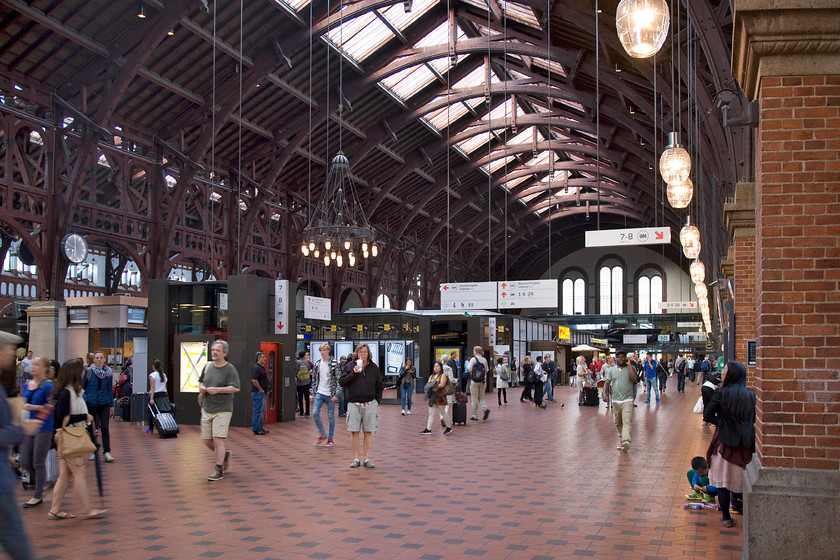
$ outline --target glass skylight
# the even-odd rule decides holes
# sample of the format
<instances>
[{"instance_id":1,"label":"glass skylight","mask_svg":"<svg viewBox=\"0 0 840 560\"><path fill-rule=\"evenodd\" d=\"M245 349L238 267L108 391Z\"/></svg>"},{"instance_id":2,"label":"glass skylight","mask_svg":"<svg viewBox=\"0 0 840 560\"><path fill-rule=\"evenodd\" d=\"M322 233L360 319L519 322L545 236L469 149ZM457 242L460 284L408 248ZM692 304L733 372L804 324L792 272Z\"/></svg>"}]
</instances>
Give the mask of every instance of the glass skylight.
<instances>
[{"instance_id":1,"label":"glass skylight","mask_svg":"<svg viewBox=\"0 0 840 560\"><path fill-rule=\"evenodd\" d=\"M545 70L551 69L552 76L559 75L565 77L566 73L562 66L557 62L551 61L549 65L548 59L535 57L532 61L534 65L541 68Z\"/></svg>"},{"instance_id":2,"label":"glass skylight","mask_svg":"<svg viewBox=\"0 0 840 560\"><path fill-rule=\"evenodd\" d=\"M499 0L499 3L504 11L506 16L511 19L538 29L541 29L540 24L530 7L514 2L503 0Z\"/></svg>"},{"instance_id":3,"label":"glass skylight","mask_svg":"<svg viewBox=\"0 0 840 560\"><path fill-rule=\"evenodd\" d=\"M512 154L511 156L497 158L490 163L489 169L489 173L493 173L515 158ZM489 166L485 165L481 168L486 172L488 171L488 167Z\"/></svg>"}]
</instances>

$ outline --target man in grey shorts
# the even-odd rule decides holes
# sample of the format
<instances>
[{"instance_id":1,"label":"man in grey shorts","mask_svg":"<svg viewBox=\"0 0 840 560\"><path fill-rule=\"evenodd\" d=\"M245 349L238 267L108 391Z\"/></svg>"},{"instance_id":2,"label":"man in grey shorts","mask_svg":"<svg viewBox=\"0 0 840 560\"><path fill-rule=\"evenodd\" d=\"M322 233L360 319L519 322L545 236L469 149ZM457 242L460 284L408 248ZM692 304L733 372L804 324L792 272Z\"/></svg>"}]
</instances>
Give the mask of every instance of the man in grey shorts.
<instances>
[{"instance_id":1,"label":"man in grey shorts","mask_svg":"<svg viewBox=\"0 0 840 560\"><path fill-rule=\"evenodd\" d=\"M204 443L214 454L215 465L212 473L208 478L209 482L224 479L224 472L229 468L231 452L225 448L229 425L232 417L234 394L240 391L239 375L235 367L226 360L229 350L228 342L217 339L210 347L212 362L208 362L199 379L199 390L203 397L201 416L201 437Z\"/></svg>"},{"instance_id":2,"label":"man in grey shorts","mask_svg":"<svg viewBox=\"0 0 840 560\"><path fill-rule=\"evenodd\" d=\"M339 380L339 384L348 389L347 408L347 415L346 419L348 430L351 434L351 445L354 455L354 459L349 468L357 468L362 465L367 468L375 468L370 458L373 436L378 424L378 406L381 400L384 389L379 368L371 359L370 349L367 344L362 343L356 349L357 360L354 367L345 371ZM364 432L363 450L364 454L364 462L360 461L359 448L359 431Z\"/></svg>"}]
</instances>

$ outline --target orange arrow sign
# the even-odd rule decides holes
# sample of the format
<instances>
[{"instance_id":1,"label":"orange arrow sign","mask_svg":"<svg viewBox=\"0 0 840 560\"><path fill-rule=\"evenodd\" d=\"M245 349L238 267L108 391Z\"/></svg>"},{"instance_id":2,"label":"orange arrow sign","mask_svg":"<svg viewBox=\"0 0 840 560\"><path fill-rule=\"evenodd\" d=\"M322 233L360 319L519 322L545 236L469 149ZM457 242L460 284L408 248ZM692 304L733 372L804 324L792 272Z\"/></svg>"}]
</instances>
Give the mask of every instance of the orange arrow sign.
<instances>
[{"instance_id":1,"label":"orange arrow sign","mask_svg":"<svg viewBox=\"0 0 840 560\"><path fill-rule=\"evenodd\" d=\"M660 240L662 240L664 237L664 232L656 231L655 232L655 239Z\"/></svg>"}]
</instances>

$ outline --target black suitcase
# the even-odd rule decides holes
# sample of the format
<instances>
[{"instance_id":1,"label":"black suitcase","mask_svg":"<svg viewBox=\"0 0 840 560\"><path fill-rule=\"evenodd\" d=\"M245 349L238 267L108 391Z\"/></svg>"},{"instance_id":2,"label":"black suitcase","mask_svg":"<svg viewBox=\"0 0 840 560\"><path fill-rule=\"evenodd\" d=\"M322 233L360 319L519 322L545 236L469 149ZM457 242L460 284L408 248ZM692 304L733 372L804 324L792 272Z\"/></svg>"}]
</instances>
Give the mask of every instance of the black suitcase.
<instances>
[{"instance_id":1,"label":"black suitcase","mask_svg":"<svg viewBox=\"0 0 840 560\"><path fill-rule=\"evenodd\" d=\"M584 399L583 406L599 406L598 397L598 391L597 387L584 387Z\"/></svg>"},{"instance_id":2,"label":"black suitcase","mask_svg":"<svg viewBox=\"0 0 840 560\"><path fill-rule=\"evenodd\" d=\"M119 414L122 421L126 422L130 422L131 403L131 399L128 397L123 397L118 400L119 410Z\"/></svg>"},{"instance_id":3,"label":"black suitcase","mask_svg":"<svg viewBox=\"0 0 840 560\"><path fill-rule=\"evenodd\" d=\"M454 402L452 405L453 407L453 424L466 424L467 420L467 403Z\"/></svg>"},{"instance_id":4,"label":"black suitcase","mask_svg":"<svg viewBox=\"0 0 840 560\"><path fill-rule=\"evenodd\" d=\"M155 403L152 400L149 404L149 409L151 413L156 430L157 429L159 437L164 438L173 437L177 437L179 432L179 428L174 418L170 412L165 412L161 413Z\"/></svg>"}]
</instances>

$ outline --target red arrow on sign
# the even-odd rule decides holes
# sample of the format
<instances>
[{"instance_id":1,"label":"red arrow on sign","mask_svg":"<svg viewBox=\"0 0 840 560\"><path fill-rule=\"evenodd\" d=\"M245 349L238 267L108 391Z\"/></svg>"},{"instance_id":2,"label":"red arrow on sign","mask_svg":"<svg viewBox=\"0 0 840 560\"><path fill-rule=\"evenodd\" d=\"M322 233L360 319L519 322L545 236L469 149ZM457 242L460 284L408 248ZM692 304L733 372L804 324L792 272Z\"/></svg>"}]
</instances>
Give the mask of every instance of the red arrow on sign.
<instances>
[{"instance_id":1,"label":"red arrow on sign","mask_svg":"<svg viewBox=\"0 0 840 560\"><path fill-rule=\"evenodd\" d=\"M506 283L502 283L501 287L504 289L506 289Z\"/></svg>"},{"instance_id":2,"label":"red arrow on sign","mask_svg":"<svg viewBox=\"0 0 840 560\"><path fill-rule=\"evenodd\" d=\"M279 330L283 330L284 326L283 326L282 322L278 322L277 327Z\"/></svg>"},{"instance_id":3,"label":"red arrow on sign","mask_svg":"<svg viewBox=\"0 0 840 560\"><path fill-rule=\"evenodd\" d=\"M502 292L501 296L504 298L507 295L506 292Z\"/></svg>"},{"instance_id":4,"label":"red arrow on sign","mask_svg":"<svg viewBox=\"0 0 840 560\"><path fill-rule=\"evenodd\" d=\"M663 240L664 238L664 232L655 231L655 239L659 240Z\"/></svg>"},{"instance_id":5,"label":"red arrow on sign","mask_svg":"<svg viewBox=\"0 0 840 560\"><path fill-rule=\"evenodd\" d=\"M446 291L449 289L448 285L444 285L443 290Z\"/></svg>"}]
</instances>

